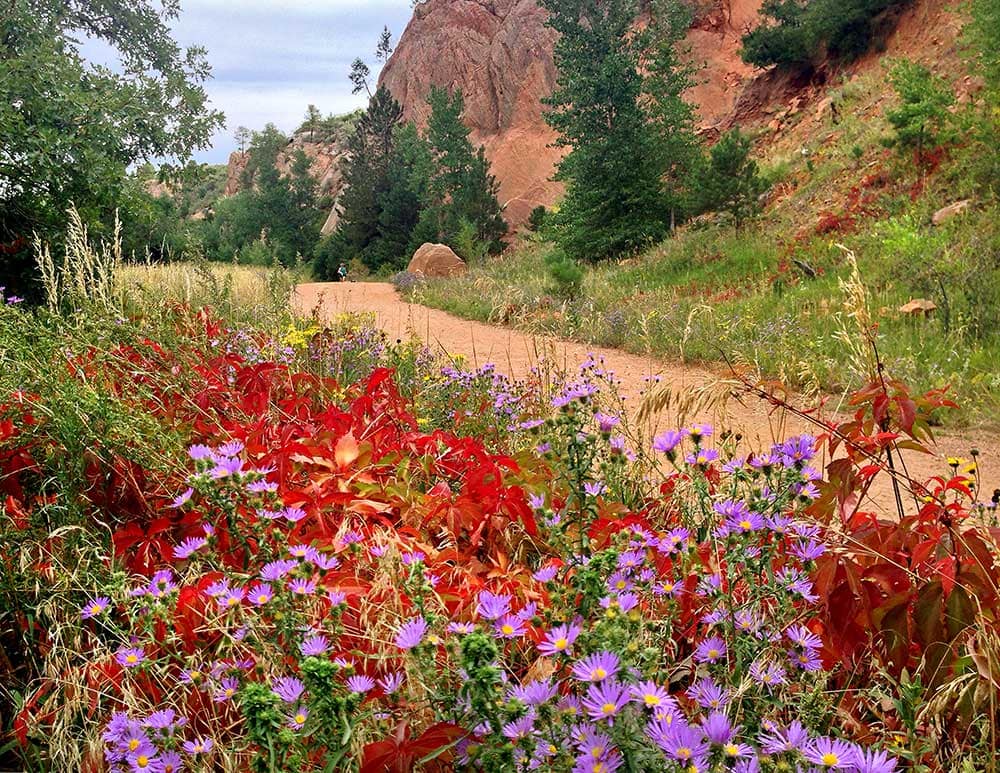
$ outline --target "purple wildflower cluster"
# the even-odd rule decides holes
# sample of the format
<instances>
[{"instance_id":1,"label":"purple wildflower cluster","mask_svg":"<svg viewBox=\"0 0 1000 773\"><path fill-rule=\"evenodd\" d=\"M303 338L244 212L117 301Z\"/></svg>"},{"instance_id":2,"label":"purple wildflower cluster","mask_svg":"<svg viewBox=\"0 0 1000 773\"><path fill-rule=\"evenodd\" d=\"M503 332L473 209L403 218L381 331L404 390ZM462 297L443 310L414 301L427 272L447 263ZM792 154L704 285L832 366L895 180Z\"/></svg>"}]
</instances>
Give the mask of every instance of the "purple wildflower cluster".
<instances>
[{"instance_id":1,"label":"purple wildflower cluster","mask_svg":"<svg viewBox=\"0 0 1000 773\"><path fill-rule=\"evenodd\" d=\"M107 725L103 735L105 759L113 771L128 771L132 773L179 773L187 767L198 767L200 759L210 754L215 742L210 738L191 734L187 739L184 733L188 720L179 716L171 709L156 710L142 719L136 719L123 712L115 713Z\"/></svg>"},{"instance_id":2,"label":"purple wildflower cluster","mask_svg":"<svg viewBox=\"0 0 1000 773\"><path fill-rule=\"evenodd\" d=\"M468 675L460 672L459 702L473 736L459 744L460 764L476 770L486 761L485 751L506 742L514 744L517 769L608 773L622 769L629 757L668 772L728 770L744 773L782 769L814 773L831 769L859 773L893 773L897 762L885 753L822 734L799 724L796 704L822 666L822 638L809 627L809 605L816 600L806 569L825 549L818 528L798 517L802 491L815 477L809 466L815 442L803 436L774 447L766 457L727 463L727 476L702 512L707 516L659 533L637 525L623 529L606 549L542 567L534 574L542 598L524 603L508 592L485 590L478 593L470 621L454 620L446 625L448 635L488 638L498 647L497 671L480 689L496 692L500 713L481 714L469 696ZM688 461L674 457L693 471L702 466L709 439L713 428L702 425L658 438L658 451L677 451L683 442L694 446ZM408 621L398 631L396 646L414 658L439 657L438 647L424 648L432 622L422 616ZM661 647L662 634L693 613L696 634L687 652L672 652ZM518 681L516 665L532 650L549 664ZM695 549L698 534L707 535L709 554ZM531 503L538 510L545 508L545 498Z\"/></svg>"}]
</instances>

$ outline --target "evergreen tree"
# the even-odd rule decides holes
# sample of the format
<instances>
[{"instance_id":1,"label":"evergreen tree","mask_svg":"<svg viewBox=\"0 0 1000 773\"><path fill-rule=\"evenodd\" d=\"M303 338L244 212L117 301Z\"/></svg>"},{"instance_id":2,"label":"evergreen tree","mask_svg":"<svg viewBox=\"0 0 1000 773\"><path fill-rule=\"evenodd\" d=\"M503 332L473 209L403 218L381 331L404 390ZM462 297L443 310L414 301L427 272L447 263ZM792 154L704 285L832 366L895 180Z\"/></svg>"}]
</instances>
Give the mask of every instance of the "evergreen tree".
<instances>
[{"instance_id":1,"label":"evergreen tree","mask_svg":"<svg viewBox=\"0 0 1000 773\"><path fill-rule=\"evenodd\" d=\"M636 0L542 0L549 13L548 25L561 34L555 45L555 59L559 72L556 90L546 102L552 109L547 115L548 123L560 133L558 144L571 149L560 165L556 178L565 181L568 190L560 211L552 217L557 242L570 257L591 261L627 253L667 234L679 198L669 186L686 177L690 160L690 113L679 96L690 81L688 68L678 66L675 50L680 6L675 2L652 3L650 25L644 34L633 30L638 11Z\"/></svg>"},{"instance_id":2,"label":"evergreen tree","mask_svg":"<svg viewBox=\"0 0 1000 773\"><path fill-rule=\"evenodd\" d=\"M433 232L438 240L453 246L462 229L471 227L475 239L491 254L501 251L507 228L498 199L499 185L490 171L484 148L475 149L470 140L470 130L463 122L464 102L461 92L450 94L443 89L432 88L428 100L432 110L425 136L431 153L431 173L429 177L419 232L423 237Z\"/></svg>"},{"instance_id":3,"label":"evergreen tree","mask_svg":"<svg viewBox=\"0 0 1000 773\"><path fill-rule=\"evenodd\" d=\"M923 65L907 60L901 60L890 70L890 80L900 100L900 104L886 112L886 117L896 134L888 142L902 151L913 151L918 163L922 160L924 150L936 144L948 135L952 117L949 111L955 101L954 93L943 79L934 75Z\"/></svg>"},{"instance_id":4,"label":"evergreen tree","mask_svg":"<svg viewBox=\"0 0 1000 773\"><path fill-rule=\"evenodd\" d=\"M713 211L727 213L732 219L737 228L760 211L759 198L767 186L759 174L757 163L750 156L751 140L737 129L726 133L711 149L697 177L696 189L699 199L701 211Z\"/></svg>"}]
</instances>

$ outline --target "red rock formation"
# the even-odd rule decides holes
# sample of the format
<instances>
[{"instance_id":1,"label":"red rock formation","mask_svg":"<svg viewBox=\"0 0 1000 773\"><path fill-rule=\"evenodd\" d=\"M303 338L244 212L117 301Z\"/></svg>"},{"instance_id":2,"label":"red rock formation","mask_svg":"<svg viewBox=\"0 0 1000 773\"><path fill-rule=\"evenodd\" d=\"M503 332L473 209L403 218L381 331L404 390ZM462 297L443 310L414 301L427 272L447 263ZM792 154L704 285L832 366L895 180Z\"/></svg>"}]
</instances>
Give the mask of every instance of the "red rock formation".
<instances>
[{"instance_id":1,"label":"red rock formation","mask_svg":"<svg viewBox=\"0 0 1000 773\"><path fill-rule=\"evenodd\" d=\"M555 33L544 26L546 15L536 0L427 0L416 7L413 17L380 78L403 106L407 117L422 123L430 112L425 100L432 85L463 90L466 104L465 120L473 132L473 142L484 144L501 187L501 199L507 206L507 219L515 226L523 223L534 206L554 204L562 187L550 180L562 151L551 146L556 136L544 121L541 99L551 93L557 76L551 55ZM707 128L724 124L746 79L753 72L739 57L740 39L746 25L755 22L762 0L718 0L700 13L688 37L693 61L705 64L689 96L699 107L700 122Z\"/></svg>"}]
</instances>

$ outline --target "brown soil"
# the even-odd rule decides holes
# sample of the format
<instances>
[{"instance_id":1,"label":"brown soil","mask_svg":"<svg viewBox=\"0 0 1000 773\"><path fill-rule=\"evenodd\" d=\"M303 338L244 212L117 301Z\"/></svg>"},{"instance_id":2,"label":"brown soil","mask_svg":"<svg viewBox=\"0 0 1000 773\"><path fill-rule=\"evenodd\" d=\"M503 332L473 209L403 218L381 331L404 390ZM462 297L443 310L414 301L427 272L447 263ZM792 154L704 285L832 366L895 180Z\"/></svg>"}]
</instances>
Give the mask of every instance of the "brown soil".
<instances>
[{"instance_id":1,"label":"brown soil","mask_svg":"<svg viewBox=\"0 0 1000 773\"><path fill-rule=\"evenodd\" d=\"M461 319L444 312L409 303L400 298L392 285L380 283L316 283L299 285L293 301L297 312L328 320L342 313L371 313L378 324L390 337L405 339L414 334L428 344L453 355L463 355L471 366L492 363L515 378L523 378L543 359L551 365L573 371L591 355L603 358L608 369L614 372L635 415L652 379L659 379L658 388L666 387L693 400L693 407L681 416L676 409L667 409L656 416L651 429L672 427L693 421L706 421L743 434L750 448L759 447L795 433L816 432L816 428L785 411L775 411L753 396L734 397L723 402L697 399L696 395L722 391L717 387L724 376L706 368L635 355L618 350L593 347L554 338L534 336L514 330ZM950 472L944 460L950 456L967 457L971 447L980 449L980 467L984 474L984 490L990 492L1000 484L1000 447L996 435L981 428L957 434L940 433L935 456L907 452L903 458L909 474L920 480ZM882 476L872 489L873 506L885 512L894 512L889 476Z\"/></svg>"}]
</instances>

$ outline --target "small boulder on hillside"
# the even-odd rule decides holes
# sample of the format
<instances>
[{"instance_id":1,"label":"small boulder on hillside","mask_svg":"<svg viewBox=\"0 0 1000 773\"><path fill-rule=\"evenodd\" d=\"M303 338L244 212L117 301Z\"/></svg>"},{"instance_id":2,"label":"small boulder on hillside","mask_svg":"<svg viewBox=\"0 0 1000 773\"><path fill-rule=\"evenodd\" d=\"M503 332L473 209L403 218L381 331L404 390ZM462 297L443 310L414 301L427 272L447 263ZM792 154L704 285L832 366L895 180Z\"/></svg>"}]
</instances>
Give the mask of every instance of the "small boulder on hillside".
<instances>
[{"instance_id":1,"label":"small boulder on hillside","mask_svg":"<svg viewBox=\"0 0 1000 773\"><path fill-rule=\"evenodd\" d=\"M407 268L408 273L425 278L450 277L464 274L467 270L467 264L447 245L431 243L425 243L416 251Z\"/></svg>"},{"instance_id":2,"label":"small boulder on hillside","mask_svg":"<svg viewBox=\"0 0 1000 773\"><path fill-rule=\"evenodd\" d=\"M920 317L925 317L929 316L937 309L937 305L932 301L928 299L913 299L899 308L899 312L907 316Z\"/></svg>"},{"instance_id":3,"label":"small boulder on hillside","mask_svg":"<svg viewBox=\"0 0 1000 773\"><path fill-rule=\"evenodd\" d=\"M972 200L966 199L967 200L958 201L939 210L932 216L932 221L933 225L938 226L946 222L956 216L966 211L972 204Z\"/></svg>"}]
</instances>

